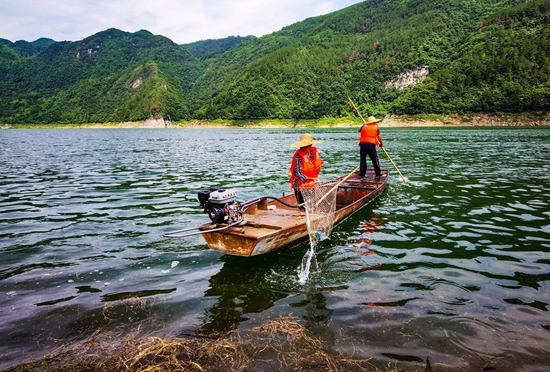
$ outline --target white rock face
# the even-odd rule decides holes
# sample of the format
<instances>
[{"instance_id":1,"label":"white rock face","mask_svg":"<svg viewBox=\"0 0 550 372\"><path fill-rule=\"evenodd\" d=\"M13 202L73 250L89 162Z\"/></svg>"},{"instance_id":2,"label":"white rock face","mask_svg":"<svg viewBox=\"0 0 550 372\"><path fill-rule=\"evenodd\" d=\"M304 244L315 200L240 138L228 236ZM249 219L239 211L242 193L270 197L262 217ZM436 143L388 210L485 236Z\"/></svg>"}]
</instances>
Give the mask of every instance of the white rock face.
<instances>
[{"instance_id":1,"label":"white rock face","mask_svg":"<svg viewBox=\"0 0 550 372\"><path fill-rule=\"evenodd\" d=\"M429 69L428 65L413 71L407 71L402 73L395 79L387 83L386 84L386 88L395 87L399 89L403 89L417 84L423 81L429 74Z\"/></svg>"},{"instance_id":2,"label":"white rock face","mask_svg":"<svg viewBox=\"0 0 550 372\"><path fill-rule=\"evenodd\" d=\"M132 84L132 88L134 88L134 89L138 87L143 83L143 79L141 78L139 78L135 80Z\"/></svg>"}]
</instances>

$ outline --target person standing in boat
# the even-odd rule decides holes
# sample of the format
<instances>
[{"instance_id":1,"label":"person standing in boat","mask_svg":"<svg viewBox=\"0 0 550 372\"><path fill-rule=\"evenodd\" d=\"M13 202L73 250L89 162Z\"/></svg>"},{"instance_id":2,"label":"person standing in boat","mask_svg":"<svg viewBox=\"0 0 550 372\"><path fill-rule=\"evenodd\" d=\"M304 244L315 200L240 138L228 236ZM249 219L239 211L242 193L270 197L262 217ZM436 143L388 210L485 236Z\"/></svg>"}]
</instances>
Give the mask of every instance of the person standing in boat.
<instances>
[{"instance_id":1,"label":"person standing in boat","mask_svg":"<svg viewBox=\"0 0 550 372\"><path fill-rule=\"evenodd\" d=\"M373 116L370 116L365 124L363 124L359 130L360 136L359 140L360 152L360 164L359 175L361 178L365 177L367 169L367 163L366 158L367 154L371 160L377 177L381 176L381 170L379 160L377 154L376 146L383 147L383 142L380 133L378 123L381 119L377 119Z\"/></svg>"},{"instance_id":2,"label":"person standing in boat","mask_svg":"<svg viewBox=\"0 0 550 372\"><path fill-rule=\"evenodd\" d=\"M314 140L311 134L306 133L301 135L299 141L291 145L292 148L298 148L295 153L294 153L289 171L290 177L289 182L295 194L298 204L303 204L304 200L300 188L303 187L313 186L318 181L318 177L322 166L324 163L321 158L316 147L312 146L314 144L320 144L323 142Z\"/></svg>"}]
</instances>

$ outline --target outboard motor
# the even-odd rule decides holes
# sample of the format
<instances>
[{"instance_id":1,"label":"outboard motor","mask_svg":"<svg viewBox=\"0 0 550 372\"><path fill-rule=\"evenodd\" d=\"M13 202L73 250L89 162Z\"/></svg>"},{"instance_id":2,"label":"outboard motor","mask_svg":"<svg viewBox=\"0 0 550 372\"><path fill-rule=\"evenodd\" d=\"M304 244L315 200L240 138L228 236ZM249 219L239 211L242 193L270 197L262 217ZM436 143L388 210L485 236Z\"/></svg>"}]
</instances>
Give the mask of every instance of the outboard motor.
<instances>
[{"instance_id":1,"label":"outboard motor","mask_svg":"<svg viewBox=\"0 0 550 372\"><path fill-rule=\"evenodd\" d=\"M203 209L204 213L207 213L213 223L227 223L237 220L235 203L236 199L236 194L234 190L228 190L219 187L208 190L198 191L198 198L200 205Z\"/></svg>"}]
</instances>

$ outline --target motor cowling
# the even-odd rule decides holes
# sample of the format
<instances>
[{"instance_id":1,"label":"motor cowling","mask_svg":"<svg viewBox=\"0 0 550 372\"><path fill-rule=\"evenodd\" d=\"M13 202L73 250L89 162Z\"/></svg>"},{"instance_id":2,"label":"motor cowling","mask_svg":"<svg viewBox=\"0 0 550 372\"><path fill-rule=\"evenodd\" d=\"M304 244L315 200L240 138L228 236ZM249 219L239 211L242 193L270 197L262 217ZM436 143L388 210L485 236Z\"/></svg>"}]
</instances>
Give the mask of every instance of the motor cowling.
<instances>
[{"instance_id":1,"label":"motor cowling","mask_svg":"<svg viewBox=\"0 0 550 372\"><path fill-rule=\"evenodd\" d=\"M198 196L200 205L203 209L204 213L208 214L213 223L228 223L236 219L236 208L235 204L236 198L236 194L234 190L222 188L213 188L209 190L199 191Z\"/></svg>"}]
</instances>

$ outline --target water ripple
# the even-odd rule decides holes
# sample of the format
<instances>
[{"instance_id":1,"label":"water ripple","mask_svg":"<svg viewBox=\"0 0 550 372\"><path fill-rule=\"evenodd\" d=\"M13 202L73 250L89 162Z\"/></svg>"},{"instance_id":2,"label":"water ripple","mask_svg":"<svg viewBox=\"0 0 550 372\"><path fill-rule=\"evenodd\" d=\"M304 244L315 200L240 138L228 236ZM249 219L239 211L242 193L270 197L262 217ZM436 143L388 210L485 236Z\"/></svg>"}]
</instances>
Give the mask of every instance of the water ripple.
<instances>
[{"instance_id":1,"label":"water ripple","mask_svg":"<svg viewBox=\"0 0 550 372\"><path fill-rule=\"evenodd\" d=\"M427 355L442 371L449 367L474 371L495 364L503 370L516 370L531 365L547 366L550 341L550 242L549 177L550 130L543 128L385 128L385 147L409 181L404 183L394 171L383 194L334 229L330 240L323 241L318 248L307 283L299 283L297 273L308 244L257 258L228 257L210 250L199 235L177 241L162 238L164 232L202 224L208 219L198 207L197 192L217 185L236 189L239 201L259 195L280 195L288 190L287 171L293 150L289 146L298 139L303 130L92 130L2 131L0 137L0 287L0 333L0 369L32 356L40 358L56 346L53 339L67 340L111 326L132 329L139 321L144 332L183 332L218 335L270 318L291 314L340 352L372 359L373 366L383 370L395 360L403 370L421 370ZM315 137L324 141L318 148L326 162L321 176L329 179L357 167L358 156L355 129L311 129ZM380 153L383 167L393 167Z\"/></svg>"}]
</instances>

